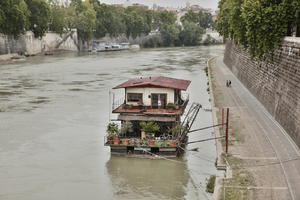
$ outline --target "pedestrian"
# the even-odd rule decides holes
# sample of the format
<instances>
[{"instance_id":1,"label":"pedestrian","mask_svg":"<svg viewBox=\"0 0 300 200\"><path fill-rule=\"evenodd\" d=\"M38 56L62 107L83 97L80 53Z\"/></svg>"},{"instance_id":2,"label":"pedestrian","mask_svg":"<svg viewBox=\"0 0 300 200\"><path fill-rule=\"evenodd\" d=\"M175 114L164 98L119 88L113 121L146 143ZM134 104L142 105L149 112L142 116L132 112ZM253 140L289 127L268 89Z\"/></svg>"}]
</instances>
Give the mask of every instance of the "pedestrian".
<instances>
[{"instance_id":1,"label":"pedestrian","mask_svg":"<svg viewBox=\"0 0 300 200\"><path fill-rule=\"evenodd\" d=\"M229 87L231 87L231 80L229 80L228 83Z\"/></svg>"}]
</instances>

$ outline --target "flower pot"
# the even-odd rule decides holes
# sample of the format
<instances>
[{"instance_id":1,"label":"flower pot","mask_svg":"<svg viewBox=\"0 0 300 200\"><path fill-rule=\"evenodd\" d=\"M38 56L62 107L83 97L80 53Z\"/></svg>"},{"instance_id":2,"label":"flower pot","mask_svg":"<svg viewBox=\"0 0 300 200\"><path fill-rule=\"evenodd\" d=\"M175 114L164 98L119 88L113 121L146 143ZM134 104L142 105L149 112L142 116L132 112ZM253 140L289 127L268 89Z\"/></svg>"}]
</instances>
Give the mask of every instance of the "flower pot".
<instances>
[{"instance_id":1,"label":"flower pot","mask_svg":"<svg viewBox=\"0 0 300 200\"><path fill-rule=\"evenodd\" d=\"M118 145L119 143L119 138L116 136L114 136L113 139L113 143L114 145Z\"/></svg>"},{"instance_id":2,"label":"flower pot","mask_svg":"<svg viewBox=\"0 0 300 200\"><path fill-rule=\"evenodd\" d=\"M149 140L148 143L149 146L154 146L155 144L155 140Z\"/></svg>"},{"instance_id":3,"label":"flower pot","mask_svg":"<svg viewBox=\"0 0 300 200\"><path fill-rule=\"evenodd\" d=\"M129 143L129 139L122 139L122 144L124 145L128 145Z\"/></svg>"},{"instance_id":4,"label":"flower pot","mask_svg":"<svg viewBox=\"0 0 300 200\"><path fill-rule=\"evenodd\" d=\"M170 146L177 146L177 141L176 140L172 140L170 143Z\"/></svg>"}]
</instances>

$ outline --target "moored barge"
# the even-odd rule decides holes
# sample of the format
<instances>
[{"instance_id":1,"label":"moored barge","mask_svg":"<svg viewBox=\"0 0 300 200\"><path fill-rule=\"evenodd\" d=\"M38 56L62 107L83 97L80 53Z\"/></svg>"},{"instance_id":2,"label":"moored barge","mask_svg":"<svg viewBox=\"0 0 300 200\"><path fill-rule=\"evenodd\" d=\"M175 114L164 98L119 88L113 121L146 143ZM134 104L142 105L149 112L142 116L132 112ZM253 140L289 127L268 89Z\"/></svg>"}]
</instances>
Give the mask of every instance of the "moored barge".
<instances>
[{"instance_id":1,"label":"moored barge","mask_svg":"<svg viewBox=\"0 0 300 200\"><path fill-rule=\"evenodd\" d=\"M155 77L150 77L134 79L129 80L113 88L114 89L125 89L125 96L120 100L112 102L112 113L118 114L117 120L121 123L110 122L107 127L107 136L105 136L105 145L110 147L112 154L136 156L154 156L175 157L179 155L184 147L187 140L187 134L195 119L200 109L200 105L193 103L186 113L185 110L189 101L189 96L183 91L186 91L191 82L187 80L159 76ZM180 119L185 112L185 116L184 121Z\"/></svg>"}]
</instances>

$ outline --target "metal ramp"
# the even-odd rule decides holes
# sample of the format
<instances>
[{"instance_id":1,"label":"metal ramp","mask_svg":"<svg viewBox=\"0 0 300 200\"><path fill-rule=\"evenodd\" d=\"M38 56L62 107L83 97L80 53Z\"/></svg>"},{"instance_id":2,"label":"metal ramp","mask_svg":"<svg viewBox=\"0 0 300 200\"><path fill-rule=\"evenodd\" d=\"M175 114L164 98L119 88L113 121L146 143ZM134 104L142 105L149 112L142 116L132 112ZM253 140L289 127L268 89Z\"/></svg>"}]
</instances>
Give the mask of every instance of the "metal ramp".
<instances>
[{"instance_id":1,"label":"metal ramp","mask_svg":"<svg viewBox=\"0 0 300 200\"><path fill-rule=\"evenodd\" d=\"M182 132L181 130L179 137L181 142L182 141L183 141L189 132L199 112L199 111L202 107L202 105L194 102L192 104L187 112L185 117L181 124L181 125L183 128Z\"/></svg>"}]
</instances>

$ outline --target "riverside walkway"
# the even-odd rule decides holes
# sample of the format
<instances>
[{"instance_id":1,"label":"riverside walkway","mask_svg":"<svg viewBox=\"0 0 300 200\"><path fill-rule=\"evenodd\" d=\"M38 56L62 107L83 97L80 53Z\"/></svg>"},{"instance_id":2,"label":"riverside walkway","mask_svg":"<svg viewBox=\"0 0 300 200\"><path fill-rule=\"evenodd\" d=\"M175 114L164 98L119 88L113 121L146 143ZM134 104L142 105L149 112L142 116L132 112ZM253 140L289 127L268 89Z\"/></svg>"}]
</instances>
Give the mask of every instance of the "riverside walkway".
<instances>
[{"instance_id":1,"label":"riverside walkway","mask_svg":"<svg viewBox=\"0 0 300 200\"><path fill-rule=\"evenodd\" d=\"M215 105L219 112L221 108L229 107L231 119L231 144L229 147L229 156L225 157L232 170L232 177L224 179L223 183L219 183L222 187L218 192L218 196L222 199L261 199L296 200L300 199L300 153L299 149L284 130L274 119L261 104L243 85L232 73L223 62L223 57L216 57L209 62L211 80L212 84ZM226 88L226 80L231 80L232 86Z\"/></svg>"}]
</instances>

